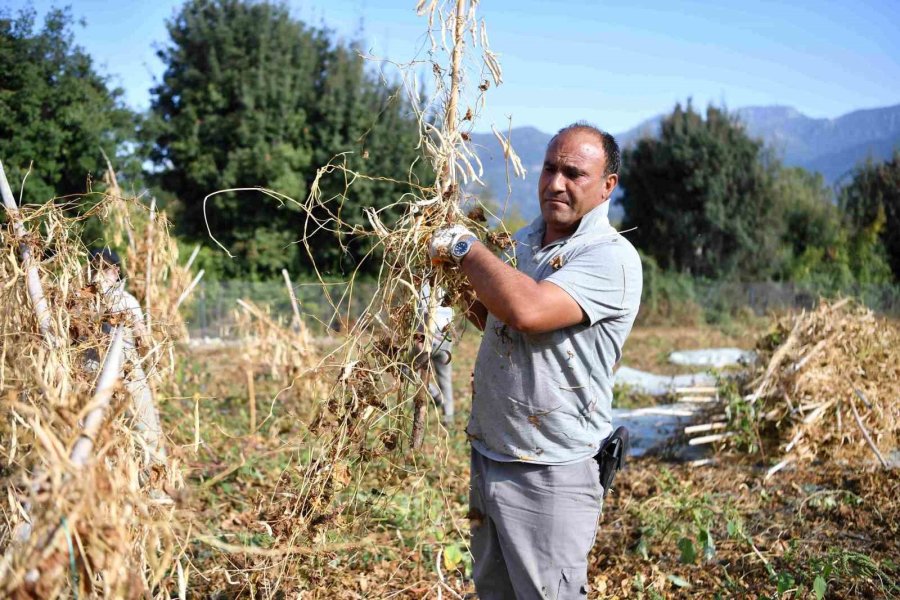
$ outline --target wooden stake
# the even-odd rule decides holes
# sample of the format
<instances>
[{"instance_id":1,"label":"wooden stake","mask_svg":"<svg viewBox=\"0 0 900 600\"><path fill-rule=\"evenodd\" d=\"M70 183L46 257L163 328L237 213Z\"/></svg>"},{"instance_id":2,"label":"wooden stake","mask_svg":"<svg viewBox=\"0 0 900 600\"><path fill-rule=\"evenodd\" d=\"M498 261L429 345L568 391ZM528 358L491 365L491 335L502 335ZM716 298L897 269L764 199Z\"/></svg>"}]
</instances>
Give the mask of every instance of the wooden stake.
<instances>
[{"instance_id":1,"label":"wooden stake","mask_svg":"<svg viewBox=\"0 0 900 600\"><path fill-rule=\"evenodd\" d=\"M687 387L675 387L675 394L689 394L698 395L703 394L714 395L718 393L718 388L713 386L691 386Z\"/></svg>"},{"instance_id":2,"label":"wooden stake","mask_svg":"<svg viewBox=\"0 0 900 600\"><path fill-rule=\"evenodd\" d=\"M191 254L188 260L184 266L185 270L189 270L198 255L201 248L201 244L197 244Z\"/></svg>"},{"instance_id":3,"label":"wooden stake","mask_svg":"<svg viewBox=\"0 0 900 600\"><path fill-rule=\"evenodd\" d=\"M49 305L44 295L36 262L31 249L26 242L27 234L21 214L13 196L3 168L0 162L0 194L9 217L16 237L20 243L19 247L23 268L26 274L27 291L42 335L47 343L52 347L56 347L56 341L51 331L51 317Z\"/></svg>"},{"instance_id":4,"label":"wooden stake","mask_svg":"<svg viewBox=\"0 0 900 600\"><path fill-rule=\"evenodd\" d=\"M85 417L81 435L77 441L70 455L70 460L78 467L83 467L87 461L105 416L105 411L109 404L116 386L119 381L122 368L124 327L120 325L115 327L112 341L106 355L96 388L90 404L92 408Z\"/></svg>"},{"instance_id":5,"label":"wooden stake","mask_svg":"<svg viewBox=\"0 0 900 600\"><path fill-rule=\"evenodd\" d=\"M688 442L691 446L707 444L722 440L732 435L731 431L725 433L717 434L713 434L692 439Z\"/></svg>"},{"instance_id":6,"label":"wooden stake","mask_svg":"<svg viewBox=\"0 0 900 600\"><path fill-rule=\"evenodd\" d=\"M252 370L248 369L246 372L249 400L250 434L256 434L256 402L254 382L254 375Z\"/></svg>"},{"instance_id":7,"label":"wooden stake","mask_svg":"<svg viewBox=\"0 0 900 600\"><path fill-rule=\"evenodd\" d=\"M195 453L198 453L201 442L200 425L199 402L200 397L198 393L194 393L194 449Z\"/></svg>"},{"instance_id":8,"label":"wooden stake","mask_svg":"<svg viewBox=\"0 0 900 600\"><path fill-rule=\"evenodd\" d=\"M146 314L145 319L148 339L152 339L151 295L152 269L153 243L153 229L156 213L156 200L154 196L151 201L148 227L146 232L147 238L146 242L147 250L145 277L145 294L144 298Z\"/></svg>"},{"instance_id":9,"label":"wooden stake","mask_svg":"<svg viewBox=\"0 0 900 600\"><path fill-rule=\"evenodd\" d=\"M767 480L773 475L791 463L794 462L794 458L786 458L777 464L770 468L765 475L764 480Z\"/></svg>"},{"instance_id":10,"label":"wooden stake","mask_svg":"<svg viewBox=\"0 0 900 600\"><path fill-rule=\"evenodd\" d=\"M878 449L872 440L868 432L863 424L860 416L851 397L850 402L850 406L856 421L863 435L865 440L871 449L873 451L884 468L888 468L888 463Z\"/></svg>"},{"instance_id":11,"label":"wooden stake","mask_svg":"<svg viewBox=\"0 0 900 600\"><path fill-rule=\"evenodd\" d=\"M683 396L678 398L678 401L681 402L703 404L714 403L719 401L716 397L708 396Z\"/></svg>"},{"instance_id":12,"label":"wooden stake","mask_svg":"<svg viewBox=\"0 0 900 600\"><path fill-rule=\"evenodd\" d=\"M712 423L702 424L685 427L684 432L686 434L690 434L703 432L717 429L721 429L726 428L727 424L723 422L718 422L716 423Z\"/></svg>"},{"instance_id":13,"label":"wooden stake","mask_svg":"<svg viewBox=\"0 0 900 600\"><path fill-rule=\"evenodd\" d=\"M783 360L792 349L796 342L801 324L803 320L801 316L796 318L794 326L787 339L774 353L764 374L755 390L749 397L745 397L752 403L759 399L769 383L770 379Z\"/></svg>"},{"instance_id":14,"label":"wooden stake","mask_svg":"<svg viewBox=\"0 0 900 600\"><path fill-rule=\"evenodd\" d=\"M177 310L184 301L188 298L190 294L197 285L204 275L205 270L201 269L192 281L188 286L182 293L178 299L174 307Z\"/></svg>"},{"instance_id":15,"label":"wooden stake","mask_svg":"<svg viewBox=\"0 0 900 600\"><path fill-rule=\"evenodd\" d=\"M287 287L292 307L297 323L298 330L303 326L301 317L298 303L292 284L289 274L286 268L281 270Z\"/></svg>"}]
</instances>

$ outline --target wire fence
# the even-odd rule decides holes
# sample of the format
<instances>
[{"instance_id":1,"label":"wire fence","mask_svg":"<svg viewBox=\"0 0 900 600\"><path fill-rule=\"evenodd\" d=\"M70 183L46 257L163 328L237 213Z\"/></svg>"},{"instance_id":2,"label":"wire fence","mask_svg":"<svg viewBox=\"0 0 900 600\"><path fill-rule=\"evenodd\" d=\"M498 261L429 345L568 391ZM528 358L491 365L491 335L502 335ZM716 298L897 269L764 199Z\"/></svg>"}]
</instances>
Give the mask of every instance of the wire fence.
<instances>
[{"instance_id":1,"label":"wire fence","mask_svg":"<svg viewBox=\"0 0 900 600\"><path fill-rule=\"evenodd\" d=\"M236 312L239 308L237 300L250 301L266 311L273 319L289 324L293 318L293 310L288 290L284 281L259 281L253 282L228 280L224 281L202 281L192 295L185 312L189 332L192 338L205 337L230 339L236 336ZM375 293L376 286L375 282L355 282L352 286L345 282L328 283L294 283L293 288L304 324L316 335L324 335L331 331L341 331L360 315Z\"/></svg>"},{"instance_id":2,"label":"wire fence","mask_svg":"<svg viewBox=\"0 0 900 600\"><path fill-rule=\"evenodd\" d=\"M748 283L695 281L688 296L679 300L696 303L711 323L747 309L760 316L776 310L813 308L822 296L849 296L857 298L878 313L900 317L900 287L887 285L861 287L828 293L810 286L787 282L758 282ZM185 311L191 338L205 337L231 339L237 336L235 325L238 299L249 300L268 312L274 318L289 325L294 315L285 281L251 282L233 281L203 281L194 292ZM350 286L345 282L323 284L319 282L302 282L293 286L303 321L315 336L345 330L360 314L376 292L376 282L357 282ZM645 288L642 310L648 310L651 303Z\"/></svg>"},{"instance_id":3,"label":"wire fence","mask_svg":"<svg viewBox=\"0 0 900 600\"><path fill-rule=\"evenodd\" d=\"M740 309L749 309L759 316L778 310L791 309L813 309L822 298L854 297L877 313L895 316L900 315L900 287L892 285L877 285L855 286L838 290L828 289L814 285L789 282L694 282L695 300L708 316L712 314L733 314Z\"/></svg>"}]
</instances>

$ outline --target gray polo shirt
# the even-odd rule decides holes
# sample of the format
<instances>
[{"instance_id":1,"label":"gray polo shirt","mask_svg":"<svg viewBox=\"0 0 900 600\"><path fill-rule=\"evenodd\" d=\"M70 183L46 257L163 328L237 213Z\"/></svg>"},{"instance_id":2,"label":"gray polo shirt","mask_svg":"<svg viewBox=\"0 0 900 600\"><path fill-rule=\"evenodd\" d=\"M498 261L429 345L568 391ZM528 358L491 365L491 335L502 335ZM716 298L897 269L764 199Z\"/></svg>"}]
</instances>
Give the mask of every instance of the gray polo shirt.
<instances>
[{"instance_id":1,"label":"gray polo shirt","mask_svg":"<svg viewBox=\"0 0 900 600\"><path fill-rule=\"evenodd\" d=\"M472 412L467 430L474 449L489 458L502 461L526 461L541 464L570 464L594 455L603 439L612 432L611 413L614 365L620 360L622 348L638 312L642 286L642 270L639 255L632 245L608 223L606 202L585 215L574 234L541 248L544 224L541 217L515 234L514 257L516 268L539 281L546 280L565 290L581 307L587 316L587 322L551 332L531 335L518 332L489 314L475 367Z\"/></svg>"}]
</instances>

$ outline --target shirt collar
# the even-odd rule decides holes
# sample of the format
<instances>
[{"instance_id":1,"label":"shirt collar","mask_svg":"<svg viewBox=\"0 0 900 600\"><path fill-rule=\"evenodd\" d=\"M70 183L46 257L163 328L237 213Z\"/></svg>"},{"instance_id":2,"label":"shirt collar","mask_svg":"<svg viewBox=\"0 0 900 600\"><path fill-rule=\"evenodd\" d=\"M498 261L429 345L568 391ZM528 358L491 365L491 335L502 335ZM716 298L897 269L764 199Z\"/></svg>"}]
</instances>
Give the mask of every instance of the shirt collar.
<instances>
[{"instance_id":1,"label":"shirt collar","mask_svg":"<svg viewBox=\"0 0 900 600\"><path fill-rule=\"evenodd\" d=\"M550 246L566 242L577 237L590 234L605 234L614 231L609 222L608 216L610 199L608 199L584 215L581 220L575 232L571 235L560 239L548 245ZM537 247L541 247L541 242L545 229L545 222L540 214L527 228L527 238L530 244Z\"/></svg>"}]
</instances>

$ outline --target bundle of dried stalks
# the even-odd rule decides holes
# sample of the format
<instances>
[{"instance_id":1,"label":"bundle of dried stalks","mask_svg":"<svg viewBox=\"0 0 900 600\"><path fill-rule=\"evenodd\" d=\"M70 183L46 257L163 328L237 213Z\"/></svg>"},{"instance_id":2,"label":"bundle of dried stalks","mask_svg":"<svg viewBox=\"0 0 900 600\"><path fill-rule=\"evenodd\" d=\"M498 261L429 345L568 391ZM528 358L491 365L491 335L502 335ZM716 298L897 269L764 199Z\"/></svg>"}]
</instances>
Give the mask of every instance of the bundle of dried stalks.
<instances>
[{"instance_id":1,"label":"bundle of dried stalks","mask_svg":"<svg viewBox=\"0 0 900 600\"><path fill-rule=\"evenodd\" d=\"M176 587L170 580L178 554L177 533L180 522L172 497L181 485L178 464L148 464L145 459L146 438L134 429L132 415L141 412L125 383L138 358L122 344L130 322L121 313L110 314L96 285L88 279L87 253L77 235L77 218L66 215L66 207L52 202L36 208L18 208L0 167L4 205L9 224L0 239L0 281L5 282L0 289L0 401L3 405L0 438L5 496L0 523L0 596L25 598L169 596ZM156 343L155 355L166 352L169 341ZM103 211L106 207L103 200L93 211Z\"/></svg>"},{"instance_id":2,"label":"bundle of dried stalks","mask_svg":"<svg viewBox=\"0 0 900 600\"><path fill-rule=\"evenodd\" d=\"M289 391L297 399L320 398L327 393L323 388L323 383L317 372L318 353L313 343L313 339L297 310L291 325L273 316L269 307L261 307L246 299L239 299L234 318L237 335L241 342L240 361L246 376L251 431L256 431L257 424L256 380L258 376L267 376L281 387L278 397Z\"/></svg>"},{"instance_id":3,"label":"bundle of dried stalks","mask_svg":"<svg viewBox=\"0 0 900 600\"><path fill-rule=\"evenodd\" d=\"M421 87L412 68L403 70L406 89L419 113L421 148L436 177L429 186L417 181L404 182L409 191L385 208L364 210L371 228L353 227L340 219L341 205L351 191L337 197L322 198L319 181L336 171L346 171L337 161L320 169L304 208L308 216L304 238L322 228L339 232L344 238L368 236L383 255L377 289L365 311L349 331L346 344L332 355L338 358L341 375L318 424L355 434L352 444L365 444L364 434L377 424L410 431L409 446L417 449L424 433L428 372L416 373L410 351L418 334L429 348L434 329L428 321L435 312L439 294L429 294L427 310L420 310L422 286L445 290L444 304L465 306L469 300L461 273L452 269L435 269L427 252L427 242L436 228L459 222L482 234L486 240L507 240L508 236L492 234L487 229L483 206L464 214L462 206L468 203L462 190L464 185L480 182L481 166L468 141L474 119L483 104L486 89L501 82L499 64L489 48L485 25L476 18L478 0L419 1L417 11L428 19L430 65L436 92L432 105L424 106L418 94ZM497 133L514 169L521 171L521 165L507 141ZM409 398L415 399L412 416L407 410ZM384 215L400 214L388 223ZM358 173L350 173L352 179L367 177ZM335 447L344 448L349 440L344 440ZM353 294L353 285L347 287L347 294Z\"/></svg>"},{"instance_id":4,"label":"bundle of dried stalks","mask_svg":"<svg viewBox=\"0 0 900 600\"><path fill-rule=\"evenodd\" d=\"M201 247L196 246L187 260L181 265L177 243L169 234L169 224L165 211L157 210L155 200L151 199L149 207L137 197L125 194L119 185L114 171L110 165L102 178L106 186L101 215L106 225L104 232L114 248L124 250L124 276L130 281L130 290L143 306L154 306L152 316L148 316L148 326L155 340L160 340L164 337L185 340L187 336L187 327L178 309L203 276L203 270L194 275L191 269Z\"/></svg>"},{"instance_id":5,"label":"bundle of dried stalks","mask_svg":"<svg viewBox=\"0 0 900 600\"><path fill-rule=\"evenodd\" d=\"M268 371L273 379L281 381L289 381L295 377L303 370L311 366L315 355L312 338L302 321L296 329L272 316L270 309L258 306L250 300L242 299L238 301L239 308L235 312L235 327L238 337L241 341L246 367L263 372Z\"/></svg>"},{"instance_id":6,"label":"bundle of dried stalks","mask_svg":"<svg viewBox=\"0 0 900 600\"><path fill-rule=\"evenodd\" d=\"M885 465L884 455L897 448L900 387L900 327L889 319L879 318L871 311L848 300L835 303L822 302L816 310L778 321L773 332L760 340L761 371L748 384L744 404L732 404L732 408L746 416L748 407L756 417L756 436L774 435L782 458L770 471L770 475L794 461L818 458L847 460L876 457ZM765 439L760 439L759 447L765 447Z\"/></svg>"}]
</instances>

